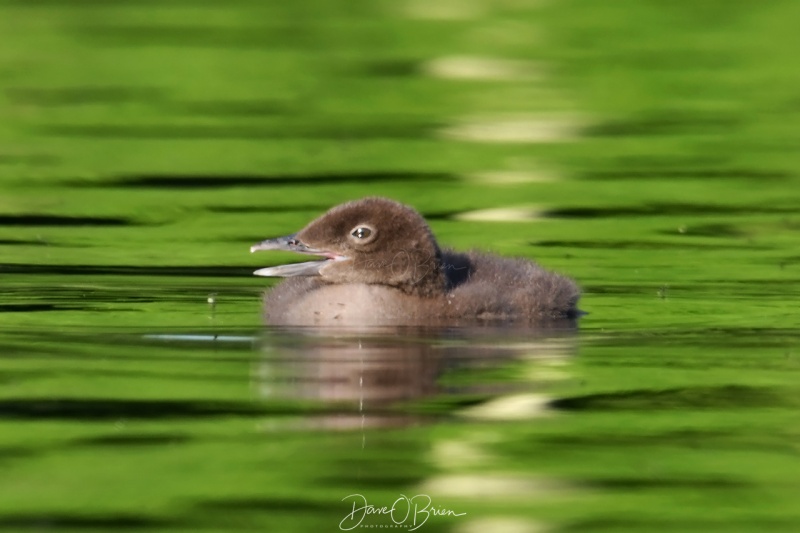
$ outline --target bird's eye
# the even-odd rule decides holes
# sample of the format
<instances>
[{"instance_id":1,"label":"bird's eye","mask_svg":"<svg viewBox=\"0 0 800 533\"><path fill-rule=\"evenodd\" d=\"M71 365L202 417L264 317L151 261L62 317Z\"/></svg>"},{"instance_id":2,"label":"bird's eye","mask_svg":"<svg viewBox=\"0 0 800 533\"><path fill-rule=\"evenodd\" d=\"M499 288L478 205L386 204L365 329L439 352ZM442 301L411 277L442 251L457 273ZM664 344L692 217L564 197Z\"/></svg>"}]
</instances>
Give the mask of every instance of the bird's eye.
<instances>
[{"instance_id":1,"label":"bird's eye","mask_svg":"<svg viewBox=\"0 0 800 533\"><path fill-rule=\"evenodd\" d=\"M351 235L359 239L364 239L370 236L372 232L369 228L363 227L359 227L352 231Z\"/></svg>"}]
</instances>

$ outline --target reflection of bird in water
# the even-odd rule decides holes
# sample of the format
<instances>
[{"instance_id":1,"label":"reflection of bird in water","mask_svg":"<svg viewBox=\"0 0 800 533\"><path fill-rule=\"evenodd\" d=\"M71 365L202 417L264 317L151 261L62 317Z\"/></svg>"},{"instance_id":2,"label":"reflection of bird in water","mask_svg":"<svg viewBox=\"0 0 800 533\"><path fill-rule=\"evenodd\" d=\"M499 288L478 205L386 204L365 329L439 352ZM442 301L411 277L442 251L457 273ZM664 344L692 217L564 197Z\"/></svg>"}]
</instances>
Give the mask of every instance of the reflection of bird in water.
<instances>
[{"instance_id":1,"label":"reflection of bird in water","mask_svg":"<svg viewBox=\"0 0 800 533\"><path fill-rule=\"evenodd\" d=\"M383 327L359 331L340 328L271 328L266 330L261 344L263 355L254 374L255 385L261 396L272 399L308 400L310 408L326 406L314 416L311 411L304 422L342 429L365 426L400 426L419 423L427 418L425 409L405 410L403 405L419 405L419 399L438 397L434 413L442 414L457 406L465 415L479 406L487 407L486 399L517 398L519 394L541 398L540 384L551 380L555 366L562 365L574 350L572 334L502 328L447 329ZM492 369L507 368L519 377L510 381L498 379ZM444 375L450 375L456 381L440 382ZM522 413L524 419L531 413Z\"/></svg>"},{"instance_id":2,"label":"reflection of bird in water","mask_svg":"<svg viewBox=\"0 0 800 533\"><path fill-rule=\"evenodd\" d=\"M388 199L373 197L343 204L332 209L296 234L264 241L251 247L251 251L284 250L319 256L322 260L271 267L255 271L256 275L289 278L267 294L266 316L269 323L279 325L451 325L499 322L536 324L556 321L571 322L578 316L577 305L579 290L572 280L551 272L528 260L503 258L475 252L462 253L440 249L426 221L413 209Z\"/></svg>"}]
</instances>

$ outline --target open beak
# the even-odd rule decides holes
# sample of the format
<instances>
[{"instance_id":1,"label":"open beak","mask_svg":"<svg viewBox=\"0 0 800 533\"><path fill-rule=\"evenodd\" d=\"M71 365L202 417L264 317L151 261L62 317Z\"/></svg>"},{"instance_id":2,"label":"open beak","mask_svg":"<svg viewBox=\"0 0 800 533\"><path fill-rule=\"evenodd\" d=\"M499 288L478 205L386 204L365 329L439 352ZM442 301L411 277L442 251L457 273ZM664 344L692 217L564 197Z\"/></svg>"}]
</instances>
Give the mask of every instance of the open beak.
<instances>
[{"instance_id":1,"label":"open beak","mask_svg":"<svg viewBox=\"0 0 800 533\"><path fill-rule=\"evenodd\" d=\"M276 277L313 276L320 275L320 270L331 261L347 260L347 257L323 250L314 249L302 242L294 235L265 240L250 247L251 252L272 250L287 251L324 257L322 260L281 265L259 269L254 272L255 276Z\"/></svg>"}]
</instances>

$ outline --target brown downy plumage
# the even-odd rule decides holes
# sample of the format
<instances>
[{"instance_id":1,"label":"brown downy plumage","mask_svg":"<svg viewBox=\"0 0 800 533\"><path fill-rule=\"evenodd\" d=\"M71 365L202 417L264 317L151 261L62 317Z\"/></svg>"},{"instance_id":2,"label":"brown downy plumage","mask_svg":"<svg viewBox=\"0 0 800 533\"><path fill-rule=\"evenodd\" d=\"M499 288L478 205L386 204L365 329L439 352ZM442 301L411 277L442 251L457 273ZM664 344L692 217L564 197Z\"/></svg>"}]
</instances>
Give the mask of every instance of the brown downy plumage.
<instances>
[{"instance_id":1,"label":"brown downy plumage","mask_svg":"<svg viewBox=\"0 0 800 533\"><path fill-rule=\"evenodd\" d=\"M336 206L296 234L264 241L251 247L251 251L268 250L286 250L323 257L317 261L276 266L255 271L256 275L289 278L267 293L265 301L267 322L278 325L457 325L487 322L543 323L555 320L574 320L579 314L576 307L580 292L572 280L546 270L530 260L505 258L474 252L462 253L440 249L429 227L421 215L409 207L385 198L372 197Z\"/></svg>"}]
</instances>

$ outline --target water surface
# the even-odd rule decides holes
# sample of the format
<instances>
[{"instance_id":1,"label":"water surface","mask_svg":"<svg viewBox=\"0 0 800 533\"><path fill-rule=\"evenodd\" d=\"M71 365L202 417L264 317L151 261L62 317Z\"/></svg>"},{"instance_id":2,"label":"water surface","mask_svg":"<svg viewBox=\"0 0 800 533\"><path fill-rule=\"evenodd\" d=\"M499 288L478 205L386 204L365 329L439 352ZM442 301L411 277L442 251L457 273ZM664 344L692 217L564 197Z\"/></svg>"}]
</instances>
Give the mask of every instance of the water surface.
<instances>
[{"instance_id":1,"label":"water surface","mask_svg":"<svg viewBox=\"0 0 800 533\"><path fill-rule=\"evenodd\" d=\"M441 515L412 514L400 525L425 531L796 531L800 524L796 503L798 464L800 237L798 86L794 41L799 7L793 2L706 2L699 6L659 2L298 2L286 5L238 0L221 5L185 2L24 2L0 1L0 337L0 527L11 530L320 531L393 523L387 515L349 516L356 501L379 507L429 502ZM579 331L472 329L341 331L269 328L262 323L261 293L275 282L251 277L251 271L292 257L248 254L248 247L264 238L291 233L334 204L372 193L414 204L426 217L443 245L531 258L577 279L584 291Z\"/></svg>"}]
</instances>

